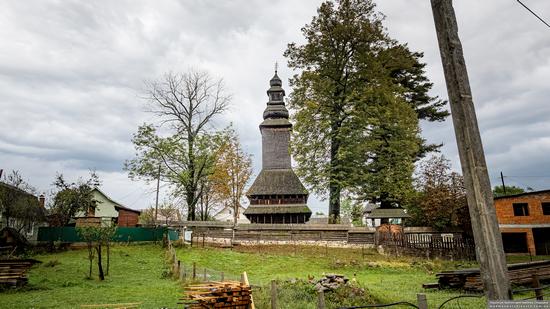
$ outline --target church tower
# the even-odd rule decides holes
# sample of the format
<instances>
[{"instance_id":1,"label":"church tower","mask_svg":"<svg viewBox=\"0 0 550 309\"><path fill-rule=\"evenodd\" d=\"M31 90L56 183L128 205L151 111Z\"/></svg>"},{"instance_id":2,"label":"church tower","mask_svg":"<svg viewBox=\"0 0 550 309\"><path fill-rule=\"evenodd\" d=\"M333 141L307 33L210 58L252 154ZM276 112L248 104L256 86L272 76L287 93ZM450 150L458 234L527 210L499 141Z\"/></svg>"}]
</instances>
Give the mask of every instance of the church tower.
<instances>
[{"instance_id":1,"label":"church tower","mask_svg":"<svg viewBox=\"0 0 550 309\"><path fill-rule=\"evenodd\" d=\"M267 91L269 100L263 114L264 121L260 124L260 130L262 137L262 170L246 194L251 204L243 214L253 223L279 224L284 223L304 223L308 221L311 215L311 210L307 207L308 192L295 174L291 167L290 144L290 135L293 125L288 121L289 113L285 106L284 100L285 92L282 86L282 82L275 70L275 75L270 81L270 87Z\"/></svg>"}]
</instances>

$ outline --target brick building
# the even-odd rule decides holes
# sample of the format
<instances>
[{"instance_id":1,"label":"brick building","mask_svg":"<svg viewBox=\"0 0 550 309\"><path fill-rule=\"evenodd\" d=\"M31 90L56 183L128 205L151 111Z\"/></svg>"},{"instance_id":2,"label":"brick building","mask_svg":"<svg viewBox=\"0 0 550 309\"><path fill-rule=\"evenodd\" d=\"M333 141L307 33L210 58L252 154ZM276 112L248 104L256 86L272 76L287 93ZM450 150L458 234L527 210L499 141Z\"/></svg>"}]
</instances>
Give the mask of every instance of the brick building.
<instances>
[{"instance_id":1,"label":"brick building","mask_svg":"<svg viewBox=\"0 0 550 309\"><path fill-rule=\"evenodd\" d=\"M530 192L494 198L494 201L500 229L502 234L505 253L529 253L533 255L550 255L550 190Z\"/></svg>"},{"instance_id":2,"label":"brick building","mask_svg":"<svg viewBox=\"0 0 550 309\"><path fill-rule=\"evenodd\" d=\"M134 227L138 225L139 219L139 218L141 211L129 208L119 205L118 205L114 207L118 212L117 225L120 227Z\"/></svg>"}]
</instances>

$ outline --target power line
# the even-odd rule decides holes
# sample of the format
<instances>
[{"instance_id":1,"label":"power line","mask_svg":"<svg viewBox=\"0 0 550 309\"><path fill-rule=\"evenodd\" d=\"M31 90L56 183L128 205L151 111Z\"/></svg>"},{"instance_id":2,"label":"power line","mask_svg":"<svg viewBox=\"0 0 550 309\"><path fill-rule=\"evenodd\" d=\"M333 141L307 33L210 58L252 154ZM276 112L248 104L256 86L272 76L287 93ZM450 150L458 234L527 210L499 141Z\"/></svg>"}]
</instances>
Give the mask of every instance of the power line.
<instances>
[{"instance_id":1,"label":"power line","mask_svg":"<svg viewBox=\"0 0 550 309\"><path fill-rule=\"evenodd\" d=\"M505 176L503 177L508 177L525 178L550 178L550 176L526 176L516 175L512 175L510 176Z\"/></svg>"},{"instance_id":2,"label":"power line","mask_svg":"<svg viewBox=\"0 0 550 309\"><path fill-rule=\"evenodd\" d=\"M519 0L515 0L519 3L532 14L548 27L550 28L550 24L549 24L545 21L533 11L523 3Z\"/></svg>"}]
</instances>

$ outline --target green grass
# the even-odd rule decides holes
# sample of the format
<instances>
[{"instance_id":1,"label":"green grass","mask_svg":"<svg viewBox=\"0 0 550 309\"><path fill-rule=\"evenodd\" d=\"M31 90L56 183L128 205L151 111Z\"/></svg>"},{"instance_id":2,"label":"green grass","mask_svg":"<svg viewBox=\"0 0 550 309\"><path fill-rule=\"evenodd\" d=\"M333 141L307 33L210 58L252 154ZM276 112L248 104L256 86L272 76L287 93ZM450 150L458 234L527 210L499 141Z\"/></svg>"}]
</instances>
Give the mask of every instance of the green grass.
<instances>
[{"instance_id":1,"label":"green grass","mask_svg":"<svg viewBox=\"0 0 550 309\"><path fill-rule=\"evenodd\" d=\"M419 258L382 256L371 250L333 249L321 247L271 246L241 247L235 250L215 248L177 248L177 256L187 267L196 261L198 274L202 275L204 267L208 268L215 281L222 270L225 274L225 278L239 280L241 272L246 271L253 286L256 308L269 308L269 282L277 278L279 286L279 308L315 309L316 297L315 293L307 282L308 276L318 278L324 274L339 273L357 281L351 292L365 290L354 298L336 294L327 295L327 307L334 308L341 305L396 302L405 300L416 304L416 293L426 293L430 308L436 308L448 298L459 295L460 291L446 290L424 290L421 283L436 282L435 273L442 270L477 267L476 262L429 260ZM112 248L110 275L102 282L95 279L87 279L88 263L86 250L73 250L51 254L39 254L32 257L44 262L33 267L28 274L29 284L23 288L0 291L0 308L77 308L82 304L97 304L139 302L143 303L142 308L175 308L178 299L182 292L181 285L170 278L166 278L165 249L155 245L119 245ZM485 299L462 299L459 304L461 308L485 308ZM530 261L528 256L508 256L509 262ZM97 279L97 266L93 264L93 276ZM444 308L459 308L456 302ZM544 259L549 257L536 257L536 259Z\"/></svg>"},{"instance_id":2,"label":"green grass","mask_svg":"<svg viewBox=\"0 0 550 309\"><path fill-rule=\"evenodd\" d=\"M177 300L181 293L181 289L178 283L169 278L162 278L165 269L164 256L164 251L160 246L150 245L132 245L128 246L120 245L111 248L111 258L110 273L103 282L97 280L97 265L93 264L93 279L86 279L88 268L87 250L73 250L59 253L37 255L32 257L44 262L33 267L28 274L29 284L23 288L6 290L0 293L0 308L77 308L82 304L96 304L142 302L144 308L176 307Z\"/></svg>"},{"instance_id":3,"label":"green grass","mask_svg":"<svg viewBox=\"0 0 550 309\"><path fill-rule=\"evenodd\" d=\"M446 290L424 290L421 283L436 282L435 273L444 269L468 268L477 266L473 262L459 261L426 260L418 258L381 256L371 250L337 249L327 249L320 247L267 246L263 248L240 248L241 252L235 250L215 248L180 248L177 252L178 258L188 265L196 263L200 273L201 267L221 271L236 278L240 272L246 271L252 284L261 288L253 294L259 304L268 305L269 299L268 283L273 279L285 281L290 279L307 280L309 275L318 278L323 274L332 273L343 274L350 278L356 278L357 283L366 289L371 299L364 299L367 305L371 300L377 303L387 303L401 301L416 303L416 293L427 293L429 308L437 308L445 299L462 294L458 291ZM279 301L280 308L315 308L315 297L300 295L301 290L283 292L284 301ZM486 299L460 299L461 308L486 308ZM458 308L456 302L444 308ZM329 303L328 308L338 307L336 303Z\"/></svg>"}]
</instances>

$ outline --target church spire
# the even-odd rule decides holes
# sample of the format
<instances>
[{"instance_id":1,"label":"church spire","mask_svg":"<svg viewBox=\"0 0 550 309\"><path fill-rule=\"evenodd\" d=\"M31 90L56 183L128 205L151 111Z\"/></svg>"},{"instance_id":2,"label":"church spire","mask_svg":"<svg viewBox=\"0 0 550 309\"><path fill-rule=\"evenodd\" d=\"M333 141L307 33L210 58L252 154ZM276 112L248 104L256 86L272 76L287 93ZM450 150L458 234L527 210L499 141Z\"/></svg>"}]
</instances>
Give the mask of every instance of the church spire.
<instances>
[{"instance_id":1,"label":"church spire","mask_svg":"<svg viewBox=\"0 0 550 309\"><path fill-rule=\"evenodd\" d=\"M285 106L284 100L285 92L282 86L282 81L277 73L277 63L275 66L275 72L274 76L270 79L270 87L267 91L268 99L266 110L265 108L263 115L264 120L273 119L289 119L289 113ZM291 124L287 121L284 123L279 123L277 124L287 126Z\"/></svg>"}]
</instances>

